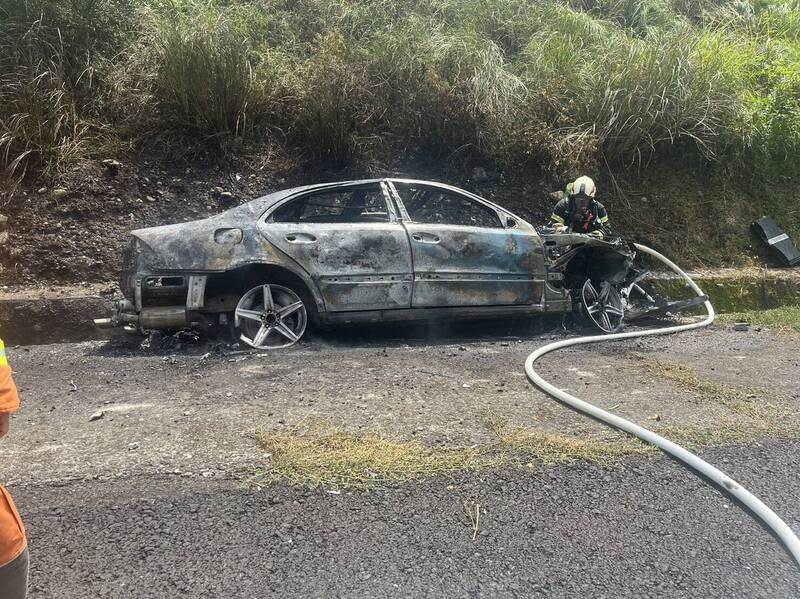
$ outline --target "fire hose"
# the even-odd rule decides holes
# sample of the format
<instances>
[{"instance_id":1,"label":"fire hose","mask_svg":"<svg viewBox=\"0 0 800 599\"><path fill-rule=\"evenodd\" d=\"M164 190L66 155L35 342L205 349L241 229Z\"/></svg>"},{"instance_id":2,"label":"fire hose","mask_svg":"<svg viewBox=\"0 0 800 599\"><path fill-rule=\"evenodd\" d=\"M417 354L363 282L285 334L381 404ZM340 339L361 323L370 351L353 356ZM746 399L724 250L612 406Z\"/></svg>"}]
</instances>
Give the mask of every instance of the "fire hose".
<instances>
[{"instance_id":1,"label":"fire hose","mask_svg":"<svg viewBox=\"0 0 800 599\"><path fill-rule=\"evenodd\" d=\"M742 505L783 544L788 553L800 568L800 540L788 525L758 498L726 474L691 452L664 437L569 394L544 380L534 369L535 362L544 355L562 348L601 342L670 334L706 327L714 321L715 313L710 301L706 300L704 304L708 316L702 321L662 328L603 335L585 336L551 343L532 352L526 359L525 370L529 382L541 391L570 408L612 427L634 436L653 445L726 493ZM687 274L671 261L656 251L638 244L634 244L636 249L661 261L678 274L698 296L703 296L702 291Z\"/></svg>"}]
</instances>

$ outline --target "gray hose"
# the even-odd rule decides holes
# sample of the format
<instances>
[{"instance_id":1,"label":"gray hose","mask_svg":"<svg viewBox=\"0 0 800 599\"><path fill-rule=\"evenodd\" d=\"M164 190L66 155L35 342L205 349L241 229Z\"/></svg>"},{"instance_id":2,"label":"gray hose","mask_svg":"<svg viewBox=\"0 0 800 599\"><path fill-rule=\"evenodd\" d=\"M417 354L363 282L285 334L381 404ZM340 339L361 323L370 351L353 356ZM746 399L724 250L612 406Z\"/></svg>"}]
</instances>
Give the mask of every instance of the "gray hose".
<instances>
[{"instance_id":1,"label":"gray hose","mask_svg":"<svg viewBox=\"0 0 800 599\"><path fill-rule=\"evenodd\" d=\"M656 446L666 453L728 493L742 504L781 541L792 558L800 567L800 540L786 523L759 499L730 477L687 450L653 432L577 398L565 392L544 380L534 369L534 363L541 357L553 351L567 347L599 342L670 334L708 326L714 321L715 313L710 301L704 301L709 316L700 322L650 330L582 337L555 342L538 349L529 355L525 363L526 376L532 385L571 408ZM676 265L656 251L635 243L635 248L660 260L681 276L699 297L704 294L689 276Z\"/></svg>"}]
</instances>

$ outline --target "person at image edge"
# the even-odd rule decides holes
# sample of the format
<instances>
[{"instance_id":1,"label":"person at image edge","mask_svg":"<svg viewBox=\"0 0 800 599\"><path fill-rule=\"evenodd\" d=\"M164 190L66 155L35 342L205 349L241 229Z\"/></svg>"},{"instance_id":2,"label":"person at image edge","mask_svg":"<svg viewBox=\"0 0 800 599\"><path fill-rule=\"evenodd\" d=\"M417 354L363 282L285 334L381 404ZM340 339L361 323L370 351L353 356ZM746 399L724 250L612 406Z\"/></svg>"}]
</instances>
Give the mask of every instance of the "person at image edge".
<instances>
[{"instance_id":1,"label":"person at image edge","mask_svg":"<svg viewBox=\"0 0 800 599\"><path fill-rule=\"evenodd\" d=\"M0 486L0 599L24 599L27 593L28 571L28 554L26 534L21 518L9 493L4 487ZM4 343L0 339L0 438L5 437L10 428L11 414L17 412L20 404L18 392L12 377L12 371L8 364Z\"/></svg>"}]
</instances>

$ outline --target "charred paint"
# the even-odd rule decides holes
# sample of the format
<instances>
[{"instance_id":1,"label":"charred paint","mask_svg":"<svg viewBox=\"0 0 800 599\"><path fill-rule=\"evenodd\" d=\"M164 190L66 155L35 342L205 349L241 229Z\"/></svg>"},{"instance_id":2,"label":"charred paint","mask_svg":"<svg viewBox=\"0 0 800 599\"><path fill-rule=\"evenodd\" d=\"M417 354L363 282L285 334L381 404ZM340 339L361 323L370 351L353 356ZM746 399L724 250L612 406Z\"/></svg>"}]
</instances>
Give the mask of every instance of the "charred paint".
<instances>
[{"instance_id":1,"label":"charred paint","mask_svg":"<svg viewBox=\"0 0 800 599\"><path fill-rule=\"evenodd\" d=\"M170 274L198 274L228 271L251 263L285 267L306 282L321 312L384 310L435 307L539 306L539 310L566 310L570 307L567 294L545 284L548 271L560 272L564 265L545 262L546 247L531 225L512 215L515 225L510 229L421 224L396 220L391 209L388 222L295 224L265 222L274 209L307 192L377 182L373 180L309 186L274 193L207 219L134 231L139 253L127 252L123 272L128 283L149 275ZM608 244L560 235L557 244ZM444 185L425 183L430 186L454 189Z\"/></svg>"},{"instance_id":2,"label":"charred paint","mask_svg":"<svg viewBox=\"0 0 800 599\"><path fill-rule=\"evenodd\" d=\"M415 273L415 281L412 303L414 307L509 305L541 303L542 287L534 283L545 278L541 241L535 231L527 223L515 230L409 223L407 227L411 238Z\"/></svg>"},{"instance_id":3,"label":"charred paint","mask_svg":"<svg viewBox=\"0 0 800 599\"><path fill-rule=\"evenodd\" d=\"M274 246L300 266L313 277L326 303L326 309L333 311L348 310L387 309L411 306L411 284L397 284L402 280L410 281L412 273L411 251L405 229L398 223L387 223L335 224L326 223L316 224L267 223L259 224L260 233ZM349 293L350 286L361 287L360 293Z\"/></svg>"}]
</instances>

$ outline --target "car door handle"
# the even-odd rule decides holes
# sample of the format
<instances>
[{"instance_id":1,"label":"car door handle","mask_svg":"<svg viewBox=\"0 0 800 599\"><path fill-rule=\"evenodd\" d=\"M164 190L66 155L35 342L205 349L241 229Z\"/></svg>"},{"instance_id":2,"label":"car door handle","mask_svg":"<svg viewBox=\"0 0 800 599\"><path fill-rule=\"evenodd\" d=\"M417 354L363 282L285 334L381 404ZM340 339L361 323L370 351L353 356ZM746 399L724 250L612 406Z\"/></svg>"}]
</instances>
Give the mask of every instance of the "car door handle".
<instances>
[{"instance_id":1,"label":"car door handle","mask_svg":"<svg viewBox=\"0 0 800 599\"><path fill-rule=\"evenodd\" d=\"M414 233L411 237L417 242L433 244L438 244L441 240L439 236L434 235L426 233Z\"/></svg>"},{"instance_id":2,"label":"car door handle","mask_svg":"<svg viewBox=\"0 0 800 599\"><path fill-rule=\"evenodd\" d=\"M285 236L286 241L292 243L312 243L316 241L316 237L313 235L305 233L292 233Z\"/></svg>"}]
</instances>

